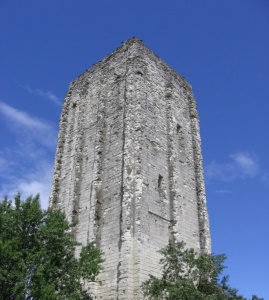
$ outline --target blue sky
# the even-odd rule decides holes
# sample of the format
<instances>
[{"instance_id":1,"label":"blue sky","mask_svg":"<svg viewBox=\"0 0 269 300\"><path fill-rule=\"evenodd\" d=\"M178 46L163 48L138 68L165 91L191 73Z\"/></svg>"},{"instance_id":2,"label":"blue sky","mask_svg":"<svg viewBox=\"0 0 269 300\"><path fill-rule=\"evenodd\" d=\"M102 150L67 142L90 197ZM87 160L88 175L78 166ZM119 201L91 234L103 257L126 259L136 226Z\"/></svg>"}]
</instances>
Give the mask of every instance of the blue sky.
<instances>
[{"instance_id":1,"label":"blue sky","mask_svg":"<svg viewBox=\"0 0 269 300\"><path fill-rule=\"evenodd\" d=\"M61 105L70 82L129 38L136 36L172 67L188 80L193 87L199 110L208 204L214 253L226 253L228 257L226 273L230 274L230 283L246 297L257 294L269 300L269 158L268 154L269 144L269 0L184 0L138 0L134 1L122 0L67 0L63 1L55 0L0 0L0 136L1 140L0 155L0 195L14 195L18 190L24 195L41 193L42 205L46 207L49 194L52 169L56 144Z\"/></svg>"}]
</instances>

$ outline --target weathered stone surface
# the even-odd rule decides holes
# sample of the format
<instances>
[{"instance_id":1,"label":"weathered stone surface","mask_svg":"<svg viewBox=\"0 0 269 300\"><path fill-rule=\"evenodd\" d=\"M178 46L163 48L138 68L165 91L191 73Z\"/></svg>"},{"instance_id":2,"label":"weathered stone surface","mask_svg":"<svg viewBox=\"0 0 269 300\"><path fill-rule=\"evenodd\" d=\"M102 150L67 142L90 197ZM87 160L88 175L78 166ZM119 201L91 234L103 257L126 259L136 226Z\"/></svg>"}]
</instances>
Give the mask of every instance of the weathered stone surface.
<instances>
[{"instance_id":1,"label":"weathered stone surface","mask_svg":"<svg viewBox=\"0 0 269 300\"><path fill-rule=\"evenodd\" d=\"M150 273L154 275L160 275L159 261L160 255L157 251L167 245L169 238L177 241L184 240L188 246L200 251L211 252L211 243L205 194L198 115L191 87L184 79L161 60L140 41L134 37L72 82L63 105L53 179L50 206L62 209L70 221L78 220L78 224L75 230L76 239L84 244L94 240L104 253L104 271L99 275L95 290L97 299L142 299L140 286Z\"/></svg>"}]
</instances>

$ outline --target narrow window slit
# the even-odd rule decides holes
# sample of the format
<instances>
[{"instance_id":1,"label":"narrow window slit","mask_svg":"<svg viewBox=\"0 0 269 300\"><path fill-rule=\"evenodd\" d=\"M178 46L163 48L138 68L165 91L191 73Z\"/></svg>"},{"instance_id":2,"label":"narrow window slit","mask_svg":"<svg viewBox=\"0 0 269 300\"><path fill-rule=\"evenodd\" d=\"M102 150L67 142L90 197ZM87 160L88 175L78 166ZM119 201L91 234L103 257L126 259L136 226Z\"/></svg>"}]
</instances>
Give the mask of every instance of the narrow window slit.
<instances>
[{"instance_id":1,"label":"narrow window slit","mask_svg":"<svg viewBox=\"0 0 269 300\"><path fill-rule=\"evenodd\" d=\"M159 175L158 182L158 188L160 189L162 185L163 177L164 176Z\"/></svg>"},{"instance_id":2,"label":"narrow window slit","mask_svg":"<svg viewBox=\"0 0 269 300\"><path fill-rule=\"evenodd\" d=\"M178 124L177 123L177 127L176 129L177 133L178 145L178 153L179 161L183 163L185 160L185 144L183 132L182 127Z\"/></svg>"}]
</instances>

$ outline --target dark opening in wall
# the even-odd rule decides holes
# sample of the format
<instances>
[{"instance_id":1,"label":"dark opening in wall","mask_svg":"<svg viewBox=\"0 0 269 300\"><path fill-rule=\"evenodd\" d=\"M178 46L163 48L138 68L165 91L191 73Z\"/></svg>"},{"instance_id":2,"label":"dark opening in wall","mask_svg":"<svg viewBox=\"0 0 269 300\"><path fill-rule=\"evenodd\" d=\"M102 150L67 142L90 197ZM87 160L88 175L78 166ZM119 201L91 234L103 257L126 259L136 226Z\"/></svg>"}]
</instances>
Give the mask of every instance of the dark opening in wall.
<instances>
[{"instance_id":1,"label":"dark opening in wall","mask_svg":"<svg viewBox=\"0 0 269 300\"><path fill-rule=\"evenodd\" d=\"M158 178L157 185L157 189L158 195L156 198L155 214L156 214L159 216L167 218L168 210L169 208L167 195L167 191L165 178L161 175L159 175Z\"/></svg>"},{"instance_id":2,"label":"dark opening in wall","mask_svg":"<svg viewBox=\"0 0 269 300\"><path fill-rule=\"evenodd\" d=\"M158 188L160 189L162 184L163 178L163 176L159 175L158 182Z\"/></svg>"},{"instance_id":3,"label":"dark opening in wall","mask_svg":"<svg viewBox=\"0 0 269 300\"><path fill-rule=\"evenodd\" d=\"M158 180L158 191L159 197L158 202L163 203L167 200L167 198L166 185L162 175L159 175Z\"/></svg>"},{"instance_id":4,"label":"dark opening in wall","mask_svg":"<svg viewBox=\"0 0 269 300\"><path fill-rule=\"evenodd\" d=\"M184 136L182 128L178 123L177 126L177 132L178 148L178 153L179 161L183 163L185 160L185 145Z\"/></svg>"},{"instance_id":5,"label":"dark opening in wall","mask_svg":"<svg viewBox=\"0 0 269 300\"><path fill-rule=\"evenodd\" d=\"M177 126L177 133L178 135L181 129L181 127L178 123Z\"/></svg>"},{"instance_id":6,"label":"dark opening in wall","mask_svg":"<svg viewBox=\"0 0 269 300\"><path fill-rule=\"evenodd\" d=\"M143 74L140 70L136 70L135 73L137 75L143 76Z\"/></svg>"}]
</instances>

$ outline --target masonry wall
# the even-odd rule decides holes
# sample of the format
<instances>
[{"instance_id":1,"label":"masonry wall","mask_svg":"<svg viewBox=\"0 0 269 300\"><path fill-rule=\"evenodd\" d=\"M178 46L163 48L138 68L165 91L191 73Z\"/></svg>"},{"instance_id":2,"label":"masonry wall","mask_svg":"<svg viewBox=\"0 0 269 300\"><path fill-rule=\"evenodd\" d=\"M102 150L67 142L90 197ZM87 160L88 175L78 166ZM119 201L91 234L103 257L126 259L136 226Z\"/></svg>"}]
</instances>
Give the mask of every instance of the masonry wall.
<instances>
[{"instance_id":1,"label":"masonry wall","mask_svg":"<svg viewBox=\"0 0 269 300\"><path fill-rule=\"evenodd\" d=\"M166 246L169 240L179 241L184 240L189 247L193 247L198 251L210 252L211 248L207 211L206 207L198 119L195 102L189 84L155 55L138 40L134 38L124 43L120 48L80 76L71 84L64 103L61 118L50 205L64 210L70 221L79 220L75 232L76 239L84 245L94 240L104 253L104 271L99 275L95 290L97 299L142 299L140 286L149 274L160 275L159 261L160 257L157 251Z\"/></svg>"}]
</instances>

